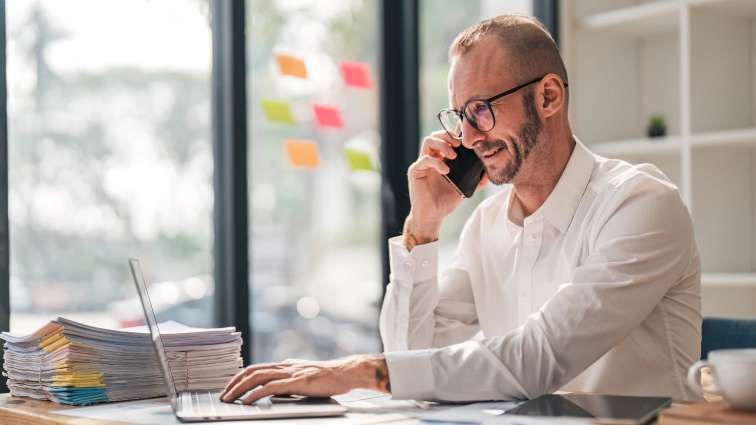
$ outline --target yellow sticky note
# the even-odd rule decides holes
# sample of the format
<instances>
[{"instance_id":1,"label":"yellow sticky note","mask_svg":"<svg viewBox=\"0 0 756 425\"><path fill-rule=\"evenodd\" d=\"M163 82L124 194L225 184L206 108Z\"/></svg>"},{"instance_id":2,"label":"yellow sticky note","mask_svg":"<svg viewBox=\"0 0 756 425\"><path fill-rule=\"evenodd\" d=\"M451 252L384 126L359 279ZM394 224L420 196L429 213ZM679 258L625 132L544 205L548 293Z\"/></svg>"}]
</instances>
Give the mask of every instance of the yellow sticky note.
<instances>
[{"instance_id":1,"label":"yellow sticky note","mask_svg":"<svg viewBox=\"0 0 756 425\"><path fill-rule=\"evenodd\" d=\"M295 122L290 110L289 104L287 102L268 99L261 99L261 104L266 116L269 121L273 122L289 124L294 124Z\"/></svg>"},{"instance_id":2,"label":"yellow sticky note","mask_svg":"<svg viewBox=\"0 0 756 425\"><path fill-rule=\"evenodd\" d=\"M345 148L345 155L347 159L349 165L352 171L359 171L364 170L371 171L375 170L371 160L370 155L366 152L350 148Z\"/></svg>"},{"instance_id":3,"label":"yellow sticky note","mask_svg":"<svg viewBox=\"0 0 756 425\"><path fill-rule=\"evenodd\" d=\"M302 139L286 139L284 142L284 147L291 165L300 168L316 168L320 163L320 158L318 148L316 143L310 140Z\"/></svg>"},{"instance_id":4,"label":"yellow sticky note","mask_svg":"<svg viewBox=\"0 0 756 425\"><path fill-rule=\"evenodd\" d=\"M282 75L287 75L302 78L307 78L307 70L304 61L296 57L285 54L276 54L275 57L277 64Z\"/></svg>"}]
</instances>

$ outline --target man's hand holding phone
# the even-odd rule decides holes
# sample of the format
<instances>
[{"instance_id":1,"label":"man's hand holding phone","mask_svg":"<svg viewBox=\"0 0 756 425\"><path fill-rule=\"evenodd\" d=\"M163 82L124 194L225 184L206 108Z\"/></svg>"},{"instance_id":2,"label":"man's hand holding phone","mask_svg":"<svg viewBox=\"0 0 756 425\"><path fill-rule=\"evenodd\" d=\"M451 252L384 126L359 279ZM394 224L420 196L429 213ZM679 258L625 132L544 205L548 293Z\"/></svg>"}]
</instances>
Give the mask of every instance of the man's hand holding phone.
<instances>
[{"instance_id":1,"label":"man's hand holding phone","mask_svg":"<svg viewBox=\"0 0 756 425\"><path fill-rule=\"evenodd\" d=\"M430 242L438 239L438 233L444 218L457 208L464 198L460 194L459 190L444 177L452 170L445 160L454 161L458 156L454 149L461 146L461 141L450 137L444 130L434 132L424 138L421 146L419 158L408 169L408 180L411 205L411 210L404 227L404 239L408 249L412 249L416 245ZM482 187L487 181L484 173L477 187Z\"/></svg>"}]
</instances>

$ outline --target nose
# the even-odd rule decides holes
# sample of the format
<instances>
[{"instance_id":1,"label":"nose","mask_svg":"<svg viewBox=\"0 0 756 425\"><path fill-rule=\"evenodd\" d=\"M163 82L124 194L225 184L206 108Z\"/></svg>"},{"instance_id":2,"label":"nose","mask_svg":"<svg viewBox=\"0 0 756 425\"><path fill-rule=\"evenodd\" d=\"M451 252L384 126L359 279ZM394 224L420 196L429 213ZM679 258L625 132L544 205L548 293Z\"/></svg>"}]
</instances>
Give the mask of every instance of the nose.
<instances>
[{"instance_id":1,"label":"nose","mask_svg":"<svg viewBox=\"0 0 756 425\"><path fill-rule=\"evenodd\" d=\"M485 134L477 129L471 125L467 119L464 119L462 126L462 145L469 149L473 149L476 144L485 139Z\"/></svg>"}]
</instances>

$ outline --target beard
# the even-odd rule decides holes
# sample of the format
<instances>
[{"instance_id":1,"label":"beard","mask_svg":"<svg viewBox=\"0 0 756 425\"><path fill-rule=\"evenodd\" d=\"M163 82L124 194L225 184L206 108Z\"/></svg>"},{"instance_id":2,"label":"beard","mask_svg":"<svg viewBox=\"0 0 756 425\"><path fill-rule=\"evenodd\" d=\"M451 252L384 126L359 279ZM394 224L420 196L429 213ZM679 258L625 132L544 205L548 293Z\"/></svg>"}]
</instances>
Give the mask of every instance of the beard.
<instances>
[{"instance_id":1,"label":"beard","mask_svg":"<svg viewBox=\"0 0 756 425\"><path fill-rule=\"evenodd\" d=\"M490 181L495 185L499 185L512 182L519 172L524 161L529 155L538 142L538 136L541 130L541 123L536 110L534 95L532 90L527 90L523 95L523 103L525 114L525 121L521 126L518 132L518 138L511 138L511 161L505 166L498 170L486 165L486 172ZM476 148L477 152L490 152L495 149L499 149L509 150L510 149L503 140L481 141Z\"/></svg>"}]
</instances>

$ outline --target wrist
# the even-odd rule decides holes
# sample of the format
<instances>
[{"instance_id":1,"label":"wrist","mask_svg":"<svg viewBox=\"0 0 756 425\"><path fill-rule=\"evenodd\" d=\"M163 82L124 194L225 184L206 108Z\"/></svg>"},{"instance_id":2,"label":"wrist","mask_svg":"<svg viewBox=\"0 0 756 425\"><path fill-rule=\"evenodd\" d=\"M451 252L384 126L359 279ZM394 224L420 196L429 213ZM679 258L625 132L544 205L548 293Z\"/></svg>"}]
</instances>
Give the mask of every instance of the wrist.
<instances>
[{"instance_id":1,"label":"wrist","mask_svg":"<svg viewBox=\"0 0 756 425\"><path fill-rule=\"evenodd\" d=\"M377 391L389 393L391 392L390 380L389 377L387 364L383 355L378 354L363 357L363 362L362 373L360 373L363 382L362 387Z\"/></svg>"},{"instance_id":2,"label":"wrist","mask_svg":"<svg viewBox=\"0 0 756 425\"><path fill-rule=\"evenodd\" d=\"M409 251L415 246L431 242L438 240L438 234L440 227L440 222L437 222L429 220L418 220L413 217L412 213L410 213L405 222L403 230L403 237L405 245Z\"/></svg>"}]
</instances>

